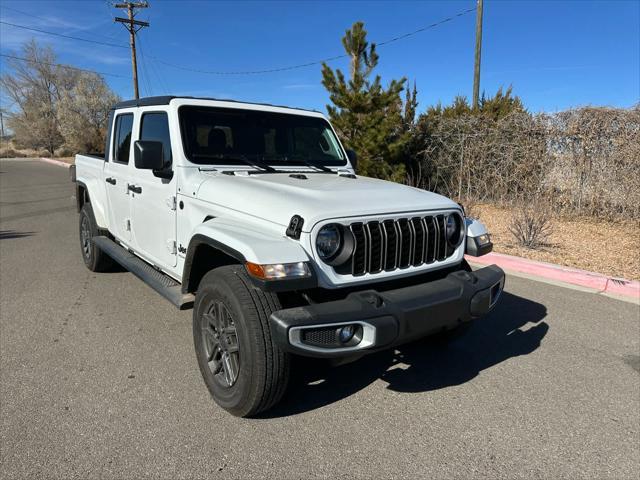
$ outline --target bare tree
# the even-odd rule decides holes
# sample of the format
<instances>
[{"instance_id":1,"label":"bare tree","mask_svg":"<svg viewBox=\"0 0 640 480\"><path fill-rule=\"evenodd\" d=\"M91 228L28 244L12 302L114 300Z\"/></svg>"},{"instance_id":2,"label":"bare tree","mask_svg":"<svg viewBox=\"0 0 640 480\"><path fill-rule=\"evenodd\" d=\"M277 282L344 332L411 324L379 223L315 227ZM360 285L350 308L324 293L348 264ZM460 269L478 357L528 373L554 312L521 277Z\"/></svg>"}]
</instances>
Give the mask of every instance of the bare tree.
<instances>
[{"instance_id":1,"label":"bare tree","mask_svg":"<svg viewBox=\"0 0 640 480\"><path fill-rule=\"evenodd\" d=\"M88 152L102 151L104 147L104 142L109 111L119 100L118 96L112 92L101 77L95 74L87 73L82 73L72 88L64 92L58 106L58 113L60 130L65 140L65 146L75 151Z\"/></svg>"},{"instance_id":2,"label":"bare tree","mask_svg":"<svg viewBox=\"0 0 640 480\"><path fill-rule=\"evenodd\" d=\"M7 124L14 134L14 141L17 146L37 149L46 148L51 155L63 145L74 151L96 150L102 148L109 108L118 101L118 97L113 93L99 75L80 71L71 67L57 64L55 55L51 47L41 47L33 40L24 45L21 55L25 60L9 60L11 72L3 75L0 79L3 89L16 107L8 116Z\"/></svg>"},{"instance_id":3,"label":"bare tree","mask_svg":"<svg viewBox=\"0 0 640 480\"><path fill-rule=\"evenodd\" d=\"M52 154L64 141L58 127L58 121L56 113L56 105L61 96L60 85L64 77L75 75L73 71L55 66L56 60L53 50L49 47L39 47L33 39L24 45L21 56L28 61L8 60L14 73L2 75L0 81L7 95L15 104L17 111L11 114L8 119L8 125L14 132L16 145L34 148L45 148Z\"/></svg>"}]
</instances>

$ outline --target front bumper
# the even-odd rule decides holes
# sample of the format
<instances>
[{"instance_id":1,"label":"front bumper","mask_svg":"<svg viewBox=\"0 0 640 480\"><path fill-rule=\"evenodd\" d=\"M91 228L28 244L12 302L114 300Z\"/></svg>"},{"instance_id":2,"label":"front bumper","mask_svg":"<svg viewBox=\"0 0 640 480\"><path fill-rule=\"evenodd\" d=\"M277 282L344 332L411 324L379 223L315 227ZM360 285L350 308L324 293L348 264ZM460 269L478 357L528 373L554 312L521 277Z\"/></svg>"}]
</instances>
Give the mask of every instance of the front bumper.
<instances>
[{"instance_id":1,"label":"front bumper","mask_svg":"<svg viewBox=\"0 0 640 480\"><path fill-rule=\"evenodd\" d=\"M451 273L442 279L408 287L381 292L370 290L351 293L345 299L280 310L273 313L270 318L272 335L277 344L286 351L306 356L334 358L366 353L391 347L451 328L479 317L489 312L496 304L504 287L505 273L498 267L494 265L472 272L458 271ZM340 333L343 328L350 326L355 335L347 341L341 341Z\"/></svg>"}]
</instances>

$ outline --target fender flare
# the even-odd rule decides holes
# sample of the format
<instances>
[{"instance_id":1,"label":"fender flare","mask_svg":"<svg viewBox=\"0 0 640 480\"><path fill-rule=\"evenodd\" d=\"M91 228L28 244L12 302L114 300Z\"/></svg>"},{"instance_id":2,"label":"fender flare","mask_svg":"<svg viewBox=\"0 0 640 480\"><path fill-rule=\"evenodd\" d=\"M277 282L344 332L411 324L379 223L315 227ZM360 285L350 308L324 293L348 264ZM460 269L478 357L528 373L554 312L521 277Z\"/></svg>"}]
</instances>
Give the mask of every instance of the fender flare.
<instances>
[{"instance_id":1,"label":"fender flare","mask_svg":"<svg viewBox=\"0 0 640 480\"><path fill-rule=\"evenodd\" d=\"M83 181L75 180L76 204L77 212L80 212L84 203L87 203L89 197L87 185Z\"/></svg>"},{"instance_id":2,"label":"fender flare","mask_svg":"<svg viewBox=\"0 0 640 480\"><path fill-rule=\"evenodd\" d=\"M188 246L183 269L182 282L183 293L189 290L189 281L198 249L202 245L207 245L234 259L239 264L244 265L248 262L263 264L308 262L311 273L311 277L266 281L248 275L253 284L262 290L278 292L307 289L316 287L318 283L312 263L307 253L298 242L285 237L270 236L265 233L246 229L219 219L213 218L197 226L192 235Z\"/></svg>"},{"instance_id":3,"label":"fender flare","mask_svg":"<svg viewBox=\"0 0 640 480\"><path fill-rule=\"evenodd\" d=\"M76 179L75 184L76 207L79 214L83 204L87 202L92 204L92 209L94 213L94 217L97 225L101 228L107 230L109 226L108 215L106 211L108 200L105 194L103 203L97 200L101 199L99 195L95 195L95 189L100 188L93 182L90 183L94 189L93 194L89 186L85 181Z\"/></svg>"}]
</instances>

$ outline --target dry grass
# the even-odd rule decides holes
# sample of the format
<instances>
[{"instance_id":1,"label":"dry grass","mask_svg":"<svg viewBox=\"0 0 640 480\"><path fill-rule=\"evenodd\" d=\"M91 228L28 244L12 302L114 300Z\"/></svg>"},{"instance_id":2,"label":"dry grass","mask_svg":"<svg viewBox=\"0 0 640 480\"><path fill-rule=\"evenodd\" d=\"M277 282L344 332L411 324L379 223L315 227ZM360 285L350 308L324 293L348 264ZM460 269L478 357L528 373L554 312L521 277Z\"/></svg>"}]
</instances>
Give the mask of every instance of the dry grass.
<instances>
[{"instance_id":1,"label":"dry grass","mask_svg":"<svg viewBox=\"0 0 640 480\"><path fill-rule=\"evenodd\" d=\"M45 149L18 148L10 139L9 141L3 139L0 143L0 158L38 158L43 157L48 158L52 158L72 164L74 163L74 156L69 156L69 150L63 148L57 150L55 155L53 156Z\"/></svg>"},{"instance_id":2,"label":"dry grass","mask_svg":"<svg viewBox=\"0 0 640 480\"><path fill-rule=\"evenodd\" d=\"M60 161L73 165L75 162L75 157L53 157L56 160ZM51 157L47 157L50 158L52 158Z\"/></svg>"},{"instance_id":3,"label":"dry grass","mask_svg":"<svg viewBox=\"0 0 640 480\"><path fill-rule=\"evenodd\" d=\"M60 157L58 156L52 156L46 151L40 151L28 149L15 150L8 148L6 149L0 148L0 158L52 158L73 165L75 162L75 157L71 156Z\"/></svg>"},{"instance_id":4,"label":"dry grass","mask_svg":"<svg viewBox=\"0 0 640 480\"><path fill-rule=\"evenodd\" d=\"M536 250L518 246L509 230L513 210L486 204L474 205L474 210L489 229L494 243L494 251L541 261L568 266L633 280L640 280L640 222L634 221L606 222L590 218L573 218L558 216L552 218L553 230L549 238L549 243Z\"/></svg>"}]
</instances>

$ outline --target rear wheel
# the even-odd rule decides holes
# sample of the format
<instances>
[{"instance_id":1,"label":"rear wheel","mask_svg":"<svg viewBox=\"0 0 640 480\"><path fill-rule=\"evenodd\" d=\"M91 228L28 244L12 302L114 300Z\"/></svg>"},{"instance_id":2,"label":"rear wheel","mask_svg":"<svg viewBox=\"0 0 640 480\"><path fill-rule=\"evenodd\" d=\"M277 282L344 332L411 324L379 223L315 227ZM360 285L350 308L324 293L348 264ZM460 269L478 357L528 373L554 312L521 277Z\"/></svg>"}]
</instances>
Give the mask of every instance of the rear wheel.
<instances>
[{"instance_id":1,"label":"rear wheel","mask_svg":"<svg viewBox=\"0 0 640 480\"><path fill-rule=\"evenodd\" d=\"M199 368L209 391L216 403L234 415L243 417L256 414L269 408L280 400L288 384L290 365L289 355L282 351L273 341L268 321L270 314L281 307L277 296L254 288L242 265L230 265L217 268L206 274L201 281L196 296L193 315L193 328L194 344Z\"/></svg>"},{"instance_id":2,"label":"rear wheel","mask_svg":"<svg viewBox=\"0 0 640 480\"><path fill-rule=\"evenodd\" d=\"M81 251L84 262L88 269L94 272L103 272L113 268L113 261L110 257L97 247L93 241L94 237L103 235L104 236L108 235L108 231L98 228L90 203L85 203L80 211L79 222L79 234Z\"/></svg>"}]
</instances>

